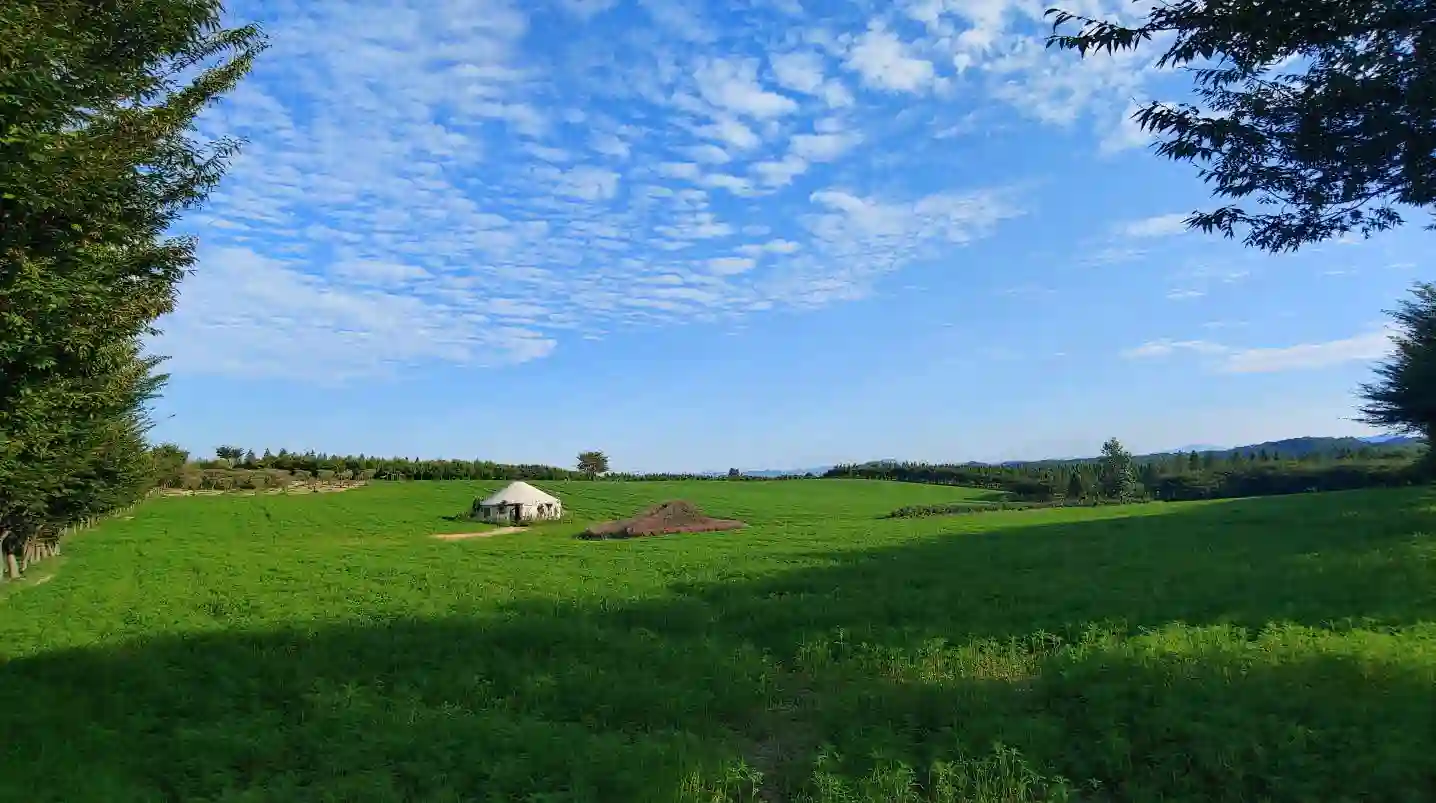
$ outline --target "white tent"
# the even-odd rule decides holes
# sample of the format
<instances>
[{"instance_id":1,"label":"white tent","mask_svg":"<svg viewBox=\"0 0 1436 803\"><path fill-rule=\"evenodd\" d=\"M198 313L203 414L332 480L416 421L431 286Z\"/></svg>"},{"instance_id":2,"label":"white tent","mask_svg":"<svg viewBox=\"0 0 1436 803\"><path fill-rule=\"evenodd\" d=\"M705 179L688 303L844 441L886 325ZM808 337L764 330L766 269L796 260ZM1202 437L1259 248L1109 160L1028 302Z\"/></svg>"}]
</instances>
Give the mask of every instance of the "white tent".
<instances>
[{"instance_id":1,"label":"white tent","mask_svg":"<svg viewBox=\"0 0 1436 803\"><path fill-rule=\"evenodd\" d=\"M474 511L476 517L484 521L499 524L517 524L545 520L558 520L562 515L562 505L559 499L521 481L516 481L476 504Z\"/></svg>"}]
</instances>

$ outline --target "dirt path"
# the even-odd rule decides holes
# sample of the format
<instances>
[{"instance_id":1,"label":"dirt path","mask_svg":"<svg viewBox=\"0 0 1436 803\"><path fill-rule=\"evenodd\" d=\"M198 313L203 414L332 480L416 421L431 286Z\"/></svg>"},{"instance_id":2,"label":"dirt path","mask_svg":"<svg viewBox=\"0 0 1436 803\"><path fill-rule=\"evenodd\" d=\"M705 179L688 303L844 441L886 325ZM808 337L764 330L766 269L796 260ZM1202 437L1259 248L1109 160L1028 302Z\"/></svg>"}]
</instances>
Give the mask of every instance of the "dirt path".
<instances>
[{"instance_id":1,"label":"dirt path","mask_svg":"<svg viewBox=\"0 0 1436 803\"><path fill-rule=\"evenodd\" d=\"M460 540L474 538L482 538L513 533L523 532L527 528L521 527L509 526L481 532L461 533L448 533L434 534L433 537L442 540Z\"/></svg>"}]
</instances>

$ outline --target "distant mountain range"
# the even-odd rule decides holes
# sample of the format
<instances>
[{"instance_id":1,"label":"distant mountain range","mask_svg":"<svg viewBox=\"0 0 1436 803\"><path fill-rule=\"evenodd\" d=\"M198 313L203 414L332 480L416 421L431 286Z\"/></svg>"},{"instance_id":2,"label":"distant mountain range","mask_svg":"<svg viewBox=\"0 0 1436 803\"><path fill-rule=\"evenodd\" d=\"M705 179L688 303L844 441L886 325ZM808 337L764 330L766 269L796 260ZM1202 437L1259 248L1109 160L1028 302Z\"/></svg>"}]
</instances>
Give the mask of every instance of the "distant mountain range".
<instances>
[{"instance_id":1,"label":"distant mountain range","mask_svg":"<svg viewBox=\"0 0 1436 803\"><path fill-rule=\"evenodd\" d=\"M1379 436L1370 436L1359 439L1372 444L1393 445L1402 444L1409 444L1421 442L1423 439L1418 437L1397 435L1381 435Z\"/></svg>"}]
</instances>

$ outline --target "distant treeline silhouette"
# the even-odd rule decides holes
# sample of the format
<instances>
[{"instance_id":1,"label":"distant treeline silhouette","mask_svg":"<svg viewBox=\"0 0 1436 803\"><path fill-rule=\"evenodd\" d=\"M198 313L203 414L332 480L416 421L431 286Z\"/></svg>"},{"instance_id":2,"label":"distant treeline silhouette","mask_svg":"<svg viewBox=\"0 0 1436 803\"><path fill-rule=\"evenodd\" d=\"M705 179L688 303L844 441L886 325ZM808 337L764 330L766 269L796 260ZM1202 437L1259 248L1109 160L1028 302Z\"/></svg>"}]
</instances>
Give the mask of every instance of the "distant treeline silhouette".
<instances>
[{"instance_id":1,"label":"distant treeline silhouette","mask_svg":"<svg viewBox=\"0 0 1436 803\"><path fill-rule=\"evenodd\" d=\"M1373 446L1325 453L1312 451L1291 459L1265 450L1152 455L1133 459L1144 497L1166 501L1225 498L1410 485L1428 480L1431 474L1423 445L1404 444L1397 446ZM1094 459L994 465L982 464L937 464L885 461L835 466L822 476L829 478L856 478L976 487L1008 492L1017 500L1045 501L1086 495L1098 486L1099 463Z\"/></svg>"}]
</instances>

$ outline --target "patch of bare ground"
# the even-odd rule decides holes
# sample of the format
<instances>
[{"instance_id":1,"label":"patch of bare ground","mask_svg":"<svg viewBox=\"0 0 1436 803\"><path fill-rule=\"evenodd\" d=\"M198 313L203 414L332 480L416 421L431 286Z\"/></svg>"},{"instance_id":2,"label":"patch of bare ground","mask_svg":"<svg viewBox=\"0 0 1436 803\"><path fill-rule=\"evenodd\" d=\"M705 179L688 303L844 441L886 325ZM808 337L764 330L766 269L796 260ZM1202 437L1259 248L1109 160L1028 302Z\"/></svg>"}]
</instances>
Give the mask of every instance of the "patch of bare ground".
<instances>
[{"instance_id":1,"label":"patch of bare ground","mask_svg":"<svg viewBox=\"0 0 1436 803\"><path fill-rule=\"evenodd\" d=\"M577 537L594 540L640 537L679 533L691 533L732 530L746 526L743 521L718 519L707 516L693 503L683 500L671 500L652 507L631 518L600 523L590 527Z\"/></svg>"},{"instance_id":2,"label":"patch of bare ground","mask_svg":"<svg viewBox=\"0 0 1436 803\"><path fill-rule=\"evenodd\" d=\"M476 538L482 538L514 533L523 532L526 528L509 526L511 527L502 527L491 530L481 532L459 533L439 533L432 536L437 539L449 541Z\"/></svg>"}]
</instances>

